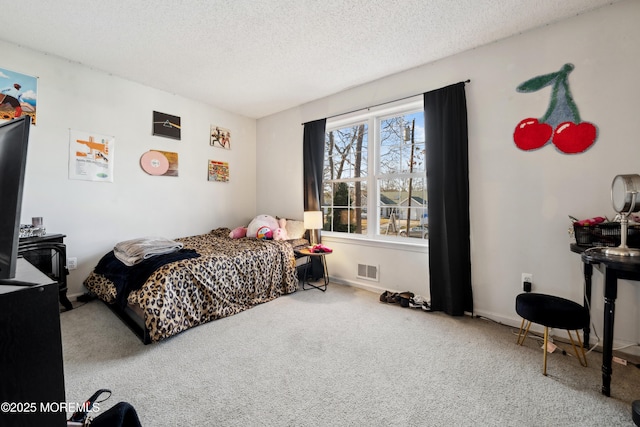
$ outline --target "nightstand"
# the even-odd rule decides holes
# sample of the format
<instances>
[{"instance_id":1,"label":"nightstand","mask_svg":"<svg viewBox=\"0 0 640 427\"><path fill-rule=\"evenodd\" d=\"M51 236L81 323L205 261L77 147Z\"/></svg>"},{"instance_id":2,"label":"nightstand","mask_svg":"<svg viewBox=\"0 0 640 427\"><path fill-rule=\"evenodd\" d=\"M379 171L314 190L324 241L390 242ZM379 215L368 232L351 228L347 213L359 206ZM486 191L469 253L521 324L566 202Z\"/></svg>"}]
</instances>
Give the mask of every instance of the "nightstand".
<instances>
[{"instance_id":1,"label":"nightstand","mask_svg":"<svg viewBox=\"0 0 640 427\"><path fill-rule=\"evenodd\" d=\"M302 281L302 289L307 290L313 288L325 292L329 283L329 279L328 270L326 262L326 256L331 254L331 252L326 253L324 252L317 252L319 253L312 252L306 248L295 251L296 257L307 257L307 261L304 265L304 273ZM319 257L324 269L324 285L317 286L307 281L308 271L311 265L311 261L313 257Z\"/></svg>"},{"instance_id":2,"label":"nightstand","mask_svg":"<svg viewBox=\"0 0 640 427\"><path fill-rule=\"evenodd\" d=\"M47 234L42 236L22 238L19 241L19 255L25 258L39 270L57 282L58 287L59 301L66 310L71 310L73 307L67 296L67 278L68 272L66 264L66 245L63 243L65 235L61 234Z\"/></svg>"}]
</instances>

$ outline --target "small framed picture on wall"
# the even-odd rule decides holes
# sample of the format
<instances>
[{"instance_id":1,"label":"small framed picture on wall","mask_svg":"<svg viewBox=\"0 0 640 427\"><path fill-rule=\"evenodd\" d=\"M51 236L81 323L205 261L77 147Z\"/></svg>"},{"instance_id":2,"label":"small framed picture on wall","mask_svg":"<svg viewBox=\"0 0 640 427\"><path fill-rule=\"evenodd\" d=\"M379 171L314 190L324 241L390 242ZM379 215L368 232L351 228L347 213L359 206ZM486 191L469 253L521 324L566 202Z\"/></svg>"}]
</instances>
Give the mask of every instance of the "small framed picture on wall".
<instances>
[{"instance_id":1,"label":"small framed picture on wall","mask_svg":"<svg viewBox=\"0 0 640 427\"><path fill-rule=\"evenodd\" d=\"M231 131L228 129L219 126L211 125L210 140L210 145L216 147L231 150Z\"/></svg>"},{"instance_id":2,"label":"small framed picture on wall","mask_svg":"<svg viewBox=\"0 0 640 427\"><path fill-rule=\"evenodd\" d=\"M155 111L153 111L153 135L161 136L179 140L181 139L181 121L180 117L167 114Z\"/></svg>"},{"instance_id":3,"label":"small framed picture on wall","mask_svg":"<svg viewBox=\"0 0 640 427\"><path fill-rule=\"evenodd\" d=\"M37 78L9 70L4 68L0 68L0 123L24 116L30 116L32 124L36 125L37 87Z\"/></svg>"},{"instance_id":4,"label":"small framed picture on wall","mask_svg":"<svg viewBox=\"0 0 640 427\"><path fill-rule=\"evenodd\" d=\"M229 182L229 166L228 162L217 161L213 160L209 160L208 167L208 181L225 182Z\"/></svg>"}]
</instances>

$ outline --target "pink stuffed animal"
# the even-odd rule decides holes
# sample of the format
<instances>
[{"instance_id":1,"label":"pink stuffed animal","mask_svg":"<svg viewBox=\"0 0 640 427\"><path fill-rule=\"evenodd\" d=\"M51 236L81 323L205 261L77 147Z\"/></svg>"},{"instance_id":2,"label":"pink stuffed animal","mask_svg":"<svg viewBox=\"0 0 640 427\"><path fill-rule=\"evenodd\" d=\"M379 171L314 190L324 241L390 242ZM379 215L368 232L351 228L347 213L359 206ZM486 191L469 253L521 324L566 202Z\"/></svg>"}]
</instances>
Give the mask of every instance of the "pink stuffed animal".
<instances>
[{"instance_id":1,"label":"pink stuffed animal","mask_svg":"<svg viewBox=\"0 0 640 427\"><path fill-rule=\"evenodd\" d=\"M286 219L281 217L278 221L279 227L273 233L273 239L276 240L288 240L288 235L286 229Z\"/></svg>"},{"instance_id":2,"label":"pink stuffed animal","mask_svg":"<svg viewBox=\"0 0 640 427\"><path fill-rule=\"evenodd\" d=\"M236 228L230 232L229 237L233 239L237 239L240 238L245 237L247 232L247 228L245 227L238 227Z\"/></svg>"},{"instance_id":3,"label":"pink stuffed animal","mask_svg":"<svg viewBox=\"0 0 640 427\"><path fill-rule=\"evenodd\" d=\"M259 229L266 226L268 228L273 232L275 230L279 227L278 221L274 217L267 215L262 214L255 217L249 224L247 228L246 236L253 238L257 237L257 233Z\"/></svg>"}]
</instances>

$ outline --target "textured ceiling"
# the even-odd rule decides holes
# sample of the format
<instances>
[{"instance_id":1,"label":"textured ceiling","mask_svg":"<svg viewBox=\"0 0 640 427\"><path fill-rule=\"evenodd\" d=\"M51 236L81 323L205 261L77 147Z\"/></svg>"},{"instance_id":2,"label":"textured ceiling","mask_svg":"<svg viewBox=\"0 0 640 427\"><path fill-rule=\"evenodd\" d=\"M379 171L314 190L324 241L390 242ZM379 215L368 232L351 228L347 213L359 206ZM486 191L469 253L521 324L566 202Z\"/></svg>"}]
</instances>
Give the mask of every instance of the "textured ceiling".
<instances>
[{"instance_id":1,"label":"textured ceiling","mask_svg":"<svg viewBox=\"0 0 640 427\"><path fill-rule=\"evenodd\" d=\"M199 101L232 112L255 118L259 118L389 75L615 2L611 0L173 0L28 0L0 0L1 20L0 39L60 57L137 82Z\"/></svg>"}]
</instances>

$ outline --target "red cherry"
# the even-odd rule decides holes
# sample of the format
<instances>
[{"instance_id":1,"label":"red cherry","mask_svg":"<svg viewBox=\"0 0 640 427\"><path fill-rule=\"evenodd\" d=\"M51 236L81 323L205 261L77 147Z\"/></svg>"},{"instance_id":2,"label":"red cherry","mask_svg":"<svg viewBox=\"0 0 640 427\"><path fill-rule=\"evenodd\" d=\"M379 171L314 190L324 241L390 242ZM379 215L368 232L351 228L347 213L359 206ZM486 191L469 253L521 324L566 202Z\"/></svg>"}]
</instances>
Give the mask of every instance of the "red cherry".
<instances>
[{"instance_id":1,"label":"red cherry","mask_svg":"<svg viewBox=\"0 0 640 427\"><path fill-rule=\"evenodd\" d=\"M545 123L539 123L538 119L534 118L528 118L521 121L516 127L514 131L514 141L517 147L526 151L537 149L545 145L550 139L554 129L549 125Z\"/></svg>"},{"instance_id":2,"label":"red cherry","mask_svg":"<svg viewBox=\"0 0 640 427\"><path fill-rule=\"evenodd\" d=\"M559 124L554 133L553 139L553 143L562 153L572 154L584 152L594 143L597 137L597 129L592 123L586 122L582 122L578 124L571 122L564 122Z\"/></svg>"}]
</instances>

